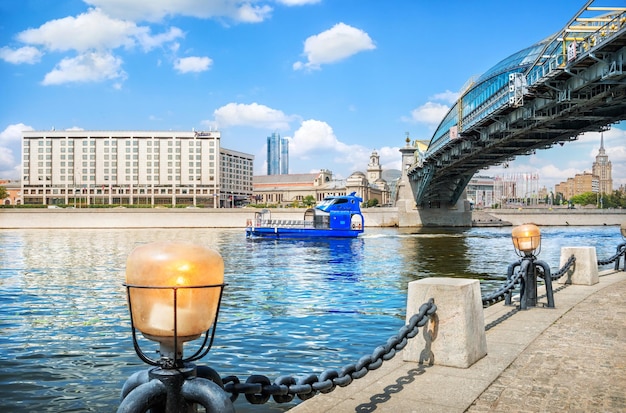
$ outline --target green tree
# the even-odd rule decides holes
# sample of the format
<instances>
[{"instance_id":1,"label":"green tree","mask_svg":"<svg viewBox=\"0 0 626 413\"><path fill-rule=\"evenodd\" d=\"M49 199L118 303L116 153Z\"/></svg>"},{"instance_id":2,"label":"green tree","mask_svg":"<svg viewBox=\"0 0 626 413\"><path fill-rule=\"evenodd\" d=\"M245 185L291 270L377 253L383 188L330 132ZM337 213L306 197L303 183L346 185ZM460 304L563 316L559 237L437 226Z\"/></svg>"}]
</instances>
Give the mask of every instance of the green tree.
<instances>
[{"instance_id":1,"label":"green tree","mask_svg":"<svg viewBox=\"0 0 626 413\"><path fill-rule=\"evenodd\" d=\"M378 199L374 198L369 200L366 202L366 207L375 207L379 203Z\"/></svg>"},{"instance_id":2,"label":"green tree","mask_svg":"<svg viewBox=\"0 0 626 413\"><path fill-rule=\"evenodd\" d=\"M303 203L306 207L310 207L314 205L315 203L315 197L312 195L308 195L303 199Z\"/></svg>"},{"instance_id":3,"label":"green tree","mask_svg":"<svg viewBox=\"0 0 626 413\"><path fill-rule=\"evenodd\" d=\"M616 190L615 190L610 194L602 194L602 208L626 208L626 193Z\"/></svg>"},{"instance_id":4,"label":"green tree","mask_svg":"<svg viewBox=\"0 0 626 413\"><path fill-rule=\"evenodd\" d=\"M574 204L581 205L597 205L598 203L598 194L593 192L586 192L581 194L573 196L571 198L569 201Z\"/></svg>"},{"instance_id":5,"label":"green tree","mask_svg":"<svg viewBox=\"0 0 626 413\"><path fill-rule=\"evenodd\" d=\"M0 200L3 200L9 196L8 192L4 186L0 186Z\"/></svg>"}]
</instances>

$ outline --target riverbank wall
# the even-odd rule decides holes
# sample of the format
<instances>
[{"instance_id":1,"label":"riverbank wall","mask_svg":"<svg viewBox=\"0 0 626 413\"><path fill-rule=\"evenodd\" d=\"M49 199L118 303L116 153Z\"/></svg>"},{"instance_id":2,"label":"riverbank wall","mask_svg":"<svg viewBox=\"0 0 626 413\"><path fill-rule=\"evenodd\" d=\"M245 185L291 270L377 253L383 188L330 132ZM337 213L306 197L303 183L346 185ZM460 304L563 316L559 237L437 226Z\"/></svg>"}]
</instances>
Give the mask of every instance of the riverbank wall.
<instances>
[{"instance_id":1,"label":"riverbank wall","mask_svg":"<svg viewBox=\"0 0 626 413\"><path fill-rule=\"evenodd\" d=\"M0 209L0 229L54 229L79 228L245 228L247 220L253 219L258 210L250 208L220 209L185 208L181 209L144 209L124 208L102 209L68 209L57 208L53 209ZM397 210L393 208L373 208L363 212L366 227L397 227ZM272 211L272 219L283 220L302 220L305 209L277 209Z\"/></svg>"},{"instance_id":2,"label":"riverbank wall","mask_svg":"<svg viewBox=\"0 0 626 413\"><path fill-rule=\"evenodd\" d=\"M610 210L602 209L576 209L556 208L552 209L548 208L524 208L520 209L487 209L479 211L483 214L487 214L503 222L507 222L514 226L521 225L527 223L533 223L540 226L591 226L620 225L626 222L626 210L620 209L614 209Z\"/></svg>"},{"instance_id":3,"label":"riverbank wall","mask_svg":"<svg viewBox=\"0 0 626 413\"><path fill-rule=\"evenodd\" d=\"M0 210L0 229L53 229L76 228L245 228L247 219L252 219L258 210L250 208L232 209L141 209L125 208L103 209L4 209ZM520 225L526 223L548 226L587 226L620 225L626 221L626 210L595 210L541 209L501 210L480 210L481 221L490 216L496 225ZM396 208L367 208L363 212L366 227L398 227L398 212ZM303 219L304 209L272 209L272 219L296 220Z\"/></svg>"}]
</instances>

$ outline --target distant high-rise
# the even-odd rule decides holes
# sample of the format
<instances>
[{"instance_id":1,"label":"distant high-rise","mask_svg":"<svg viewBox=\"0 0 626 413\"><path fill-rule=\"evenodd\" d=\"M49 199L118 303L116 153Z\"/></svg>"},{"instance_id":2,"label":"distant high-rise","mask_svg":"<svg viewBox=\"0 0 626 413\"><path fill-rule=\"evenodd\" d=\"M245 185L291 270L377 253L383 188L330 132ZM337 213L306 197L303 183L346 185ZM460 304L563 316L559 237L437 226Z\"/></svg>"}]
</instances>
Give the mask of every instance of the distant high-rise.
<instances>
[{"instance_id":1,"label":"distant high-rise","mask_svg":"<svg viewBox=\"0 0 626 413\"><path fill-rule=\"evenodd\" d=\"M278 133L273 133L272 135L267 137L267 175L283 175L289 173L289 153L288 140L285 138L281 138Z\"/></svg>"},{"instance_id":2,"label":"distant high-rise","mask_svg":"<svg viewBox=\"0 0 626 413\"><path fill-rule=\"evenodd\" d=\"M599 152L597 156L595 161L592 166L592 174L597 176L599 179L599 194L611 194L613 185L612 176L612 165L607 156L604 146L603 139L603 135L601 135L601 140Z\"/></svg>"}]
</instances>

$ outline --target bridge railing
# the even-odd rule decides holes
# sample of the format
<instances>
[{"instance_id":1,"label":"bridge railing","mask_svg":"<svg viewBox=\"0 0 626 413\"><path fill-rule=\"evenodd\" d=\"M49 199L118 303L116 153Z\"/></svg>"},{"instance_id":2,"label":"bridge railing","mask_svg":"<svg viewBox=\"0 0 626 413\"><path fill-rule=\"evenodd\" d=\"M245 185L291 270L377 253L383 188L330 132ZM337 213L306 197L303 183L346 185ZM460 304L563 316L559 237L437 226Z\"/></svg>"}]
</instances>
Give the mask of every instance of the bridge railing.
<instances>
[{"instance_id":1,"label":"bridge railing","mask_svg":"<svg viewBox=\"0 0 626 413\"><path fill-rule=\"evenodd\" d=\"M553 77L557 70L562 70L578 61L618 36L626 30L626 11L622 11L606 22L597 26L576 26L568 25L546 49L548 58L538 61L527 73L526 78L528 87L542 82Z\"/></svg>"},{"instance_id":2,"label":"bridge railing","mask_svg":"<svg viewBox=\"0 0 626 413\"><path fill-rule=\"evenodd\" d=\"M509 101L509 93L508 86L502 88L495 93L485 102L466 116L463 120L464 130L466 130L474 126L491 115L495 113L500 109L507 106Z\"/></svg>"}]
</instances>

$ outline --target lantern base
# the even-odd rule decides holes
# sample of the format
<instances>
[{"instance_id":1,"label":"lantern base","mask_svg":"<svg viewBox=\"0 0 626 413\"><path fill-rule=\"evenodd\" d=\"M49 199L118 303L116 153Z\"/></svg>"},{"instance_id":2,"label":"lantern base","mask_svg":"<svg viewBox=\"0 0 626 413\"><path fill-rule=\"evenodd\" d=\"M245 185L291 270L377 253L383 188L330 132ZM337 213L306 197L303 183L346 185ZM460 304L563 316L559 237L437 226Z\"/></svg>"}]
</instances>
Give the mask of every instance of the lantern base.
<instances>
[{"instance_id":1,"label":"lantern base","mask_svg":"<svg viewBox=\"0 0 626 413\"><path fill-rule=\"evenodd\" d=\"M160 365L164 368L178 368L182 362L183 354L183 348L184 342L195 340L202 335L187 336L174 338L174 337L155 336L143 333L142 333L144 337L150 340L155 341L160 343L159 353L160 355Z\"/></svg>"}]
</instances>

